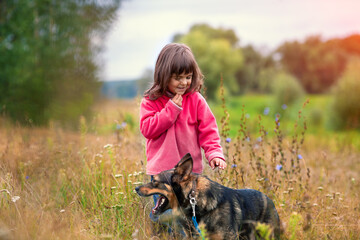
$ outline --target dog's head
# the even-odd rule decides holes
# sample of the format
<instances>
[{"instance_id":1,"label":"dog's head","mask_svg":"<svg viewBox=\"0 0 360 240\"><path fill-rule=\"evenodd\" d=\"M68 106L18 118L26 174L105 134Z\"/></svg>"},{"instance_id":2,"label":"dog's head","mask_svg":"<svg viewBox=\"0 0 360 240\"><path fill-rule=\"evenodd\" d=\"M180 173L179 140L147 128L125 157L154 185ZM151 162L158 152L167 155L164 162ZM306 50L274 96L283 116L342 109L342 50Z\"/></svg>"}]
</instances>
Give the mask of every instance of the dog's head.
<instances>
[{"instance_id":1,"label":"dog's head","mask_svg":"<svg viewBox=\"0 0 360 240\"><path fill-rule=\"evenodd\" d=\"M184 156L174 168L153 176L153 180L146 184L135 188L136 192L141 196L145 197L157 194L161 197L159 197L155 206L152 211L154 215L158 215L162 213L168 209L176 210L186 197L187 199L187 194L184 194L184 191L190 193L191 190L188 182L191 181L191 175L193 167L193 159L189 153Z\"/></svg>"}]
</instances>

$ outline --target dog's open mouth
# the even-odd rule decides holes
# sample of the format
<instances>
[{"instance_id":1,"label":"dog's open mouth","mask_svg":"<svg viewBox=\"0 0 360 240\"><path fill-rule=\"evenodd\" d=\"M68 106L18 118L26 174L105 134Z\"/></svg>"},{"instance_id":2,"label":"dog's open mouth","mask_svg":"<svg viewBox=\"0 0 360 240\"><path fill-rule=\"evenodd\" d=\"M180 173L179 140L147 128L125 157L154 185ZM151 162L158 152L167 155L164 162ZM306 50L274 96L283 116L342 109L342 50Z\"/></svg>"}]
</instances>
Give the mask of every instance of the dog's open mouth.
<instances>
[{"instance_id":1,"label":"dog's open mouth","mask_svg":"<svg viewBox=\"0 0 360 240\"><path fill-rule=\"evenodd\" d=\"M169 200L165 197L161 195L160 195L157 201L155 206L152 210L152 213L155 215L159 214L165 211L167 206L169 202Z\"/></svg>"}]
</instances>

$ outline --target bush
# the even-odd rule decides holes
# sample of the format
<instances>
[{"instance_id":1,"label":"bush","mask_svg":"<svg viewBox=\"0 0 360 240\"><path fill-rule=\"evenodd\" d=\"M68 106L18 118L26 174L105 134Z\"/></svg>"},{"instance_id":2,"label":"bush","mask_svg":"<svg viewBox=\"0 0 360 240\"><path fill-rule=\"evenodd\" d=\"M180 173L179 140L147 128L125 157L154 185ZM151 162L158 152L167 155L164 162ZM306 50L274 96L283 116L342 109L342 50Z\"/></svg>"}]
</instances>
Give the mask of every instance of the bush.
<instances>
[{"instance_id":1,"label":"bush","mask_svg":"<svg viewBox=\"0 0 360 240\"><path fill-rule=\"evenodd\" d=\"M332 118L332 126L339 129L360 129L360 70L360 58L355 58L350 60L345 71L342 76L339 80L333 91L334 95L333 102L331 106L332 111L334 115Z\"/></svg>"},{"instance_id":2,"label":"bush","mask_svg":"<svg viewBox=\"0 0 360 240\"><path fill-rule=\"evenodd\" d=\"M272 87L272 90L275 96L275 107L280 109L280 107L285 105L288 106L293 104L304 96L304 91L302 87L299 83L296 78L289 74L284 72L279 72L281 73L276 74L274 83Z\"/></svg>"}]
</instances>

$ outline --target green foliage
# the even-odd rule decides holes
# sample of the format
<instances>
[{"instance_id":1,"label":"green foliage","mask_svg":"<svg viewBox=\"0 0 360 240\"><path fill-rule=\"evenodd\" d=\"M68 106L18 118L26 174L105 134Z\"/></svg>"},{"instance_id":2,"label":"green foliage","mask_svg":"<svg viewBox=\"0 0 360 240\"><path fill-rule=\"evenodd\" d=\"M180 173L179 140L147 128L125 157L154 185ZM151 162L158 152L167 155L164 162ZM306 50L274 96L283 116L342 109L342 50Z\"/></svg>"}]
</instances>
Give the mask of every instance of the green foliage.
<instances>
[{"instance_id":1,"label":"green foliage","mask_svg":"<svg viewBox=\"0 0 360 240\"><path fill-rule=\"evenodd\" d=\"M343 75L339 80L338 84L334 87L334 98L332 108L334 115L332 120L334 127L342 129L347 128L345 129L352 128L360 129L360 71L359 73L360 65L360 58L353 58L348 64L346 70Z\"/></svg>"},{"instance_id":2,"label":"green foliage","mask_svg":"<svg viewBox=\"0 0 360 240\"><path fill-rule=\"evenodd\" d=\"M207 97L210 99L216 99L216 94L220 85L220 78L223 77L225 86L231 94L235 94L239 93L240 89L236 81L235 74L242 66L243 61L243 57L240 49L235 47L238 40L235 34L232 30L225 30L221 28L215 29L207 25L194 25L186 35L178 35L173 39L186 44L191 48L200 67L200 68L205 76L205 82Z\"/></svg>"},{"instance_id":3,"label":"green foliage","mask_svg":"<svg viewBox=\"0 0 360 240\"><path fill-rule=\"evenodd\" d=\"M296 79L292 76L286 73L282 72L281 72L276 75L274 84L273 85L273 92L275 95L275 104L277 108L279 108L285 104L288 106L293 104L302 97L304 96L304 91L301 86Z\"/></svg>"},{"instance_id":4,"label":"green foliage","mask_svg":"<svg viewBox=\"0 0 360 240\"><path fill-rule=\"evenodd\" d=\"M91 106L99 89L98 76L98 68L95 58L101 49L100 46L96 45L94 39L104 35L114 17L120 2L119 0L108 1L104 3L96 1L85 1L59 0L53 1L43 0L29 1L25 0L13 1L7 0L0 3L0 64L2 68L0 75L0 104L2 111L14 121L24 124L44 125L48 123L50 119L58 120L63 123L77 122L80 115L89 115Z\"/></svg>"},{"instance_id":5,"label":"green foliage","mask_svg":"<svg viewBox=\"0 0 360 240\"><path fill-rule=\"evenodd\" d=\"M290 217L289 222L289 230L291 235L290 236L290 240L302 239L301 238L299 235L300 230L301 232L301 227L303 220L302 216L296 212L293 212Z\"/></svg>"},{"instance_id":6,"label":"green foliage","mask_svg":"<svg viewBox=\"0 0 360 240\"><path fill-rule=\"evenodd\" d=\"M275 71L275 62L271 56L264 56L252 46L249 45L241 49L244 56L244 64L243 68L239 69L236 75L237 81L240 87L241 92L243 93L247 91L268 93L270 89L269 86L272 81L273 72Z\"/></svg>"},{"instance_id":7,"label":"green foliage","mask_svg":"<svg viewBox=\"0 0 360 240\"><path fill-rule=\"evenodd\" d=\"M256 230L258 235L257 239L270 240L271 234L272 233L271 226L270 226L266 224L260 223L258 222L256 226Z\"/></svg>"}]
</instances>

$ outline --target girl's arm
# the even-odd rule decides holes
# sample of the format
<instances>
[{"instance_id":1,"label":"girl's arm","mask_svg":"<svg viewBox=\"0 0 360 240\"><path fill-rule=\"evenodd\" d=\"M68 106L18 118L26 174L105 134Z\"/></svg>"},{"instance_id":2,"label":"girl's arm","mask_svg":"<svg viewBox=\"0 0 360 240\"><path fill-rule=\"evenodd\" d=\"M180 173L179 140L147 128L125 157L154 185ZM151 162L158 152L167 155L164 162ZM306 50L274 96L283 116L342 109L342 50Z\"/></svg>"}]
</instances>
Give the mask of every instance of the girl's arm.
<instances>
[{"instance_id":1,"label":"girl's arm","mask_svg":"<svg viewBox=\"0 0 360 240\"><path fill-rule=\"evenodd\" d=\"M161 111L157 111L155 103L150 100L144 99L141 103L140 110L140 130L144 137L148 139L152 139L158 137L172 126L175 122L178 116L182 109L173 102L169 100Z\"/></svg>"},{"instance_id":2,"label":"girl's arm","mask_svg":"<svg viewBox=\"0 0 360 240\"><path fill-rule=\"evenodd\" d=\"M225 161L225 160L220 142L220 138L217 125L216 120L214 116L204 98L200 94L200 102L198 106L198 123L199 123L198 127L199 133L198 135L200 146L204 149L205 155L209 162L209 164L213 158L219 158Z\"/></svg>"}]
</instances>

